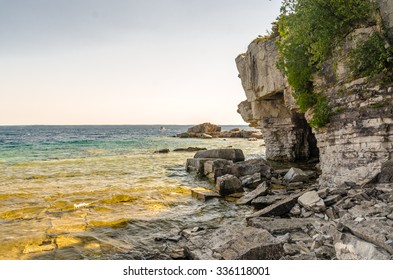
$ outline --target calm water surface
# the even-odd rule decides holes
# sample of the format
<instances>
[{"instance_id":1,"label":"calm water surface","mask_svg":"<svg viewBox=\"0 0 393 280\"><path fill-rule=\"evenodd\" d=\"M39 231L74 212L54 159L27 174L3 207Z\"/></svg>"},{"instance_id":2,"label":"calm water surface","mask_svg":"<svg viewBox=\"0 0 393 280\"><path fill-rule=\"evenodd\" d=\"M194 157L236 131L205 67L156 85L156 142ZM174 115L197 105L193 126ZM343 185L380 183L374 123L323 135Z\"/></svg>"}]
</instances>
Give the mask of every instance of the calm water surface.
<instances>
[{"instance_id":1,"label":"calm water surface","mask_svg":"<svg viewBox=\"0 0 393 280\"><path fill-rule=\"evenodd\" d=\"M243 149L247 158L264 157L264 151L260 141L250 142L245 139L179 139L171 136L187 130L188 126L166 126L166 130L160 131L158 126L16 126L12 127L0 127L0 259L137 259L154 258L166 248L154 238L178 233L182 229L197 226L207 226L212 227L226 223L244 222L243 216L251 210L247 207L240 207L224 200L215 199L206 203L191 198L190 190L198 186L211 187L208 182L198 180L184 171L185 158L193 157L194 153L174 152L167 154L156 154L155 150L166 148L185 148L190 146L212 148L222 148L230 146ZM224 126L225 131L234 127Z\"/></svg>"}]
</instances>

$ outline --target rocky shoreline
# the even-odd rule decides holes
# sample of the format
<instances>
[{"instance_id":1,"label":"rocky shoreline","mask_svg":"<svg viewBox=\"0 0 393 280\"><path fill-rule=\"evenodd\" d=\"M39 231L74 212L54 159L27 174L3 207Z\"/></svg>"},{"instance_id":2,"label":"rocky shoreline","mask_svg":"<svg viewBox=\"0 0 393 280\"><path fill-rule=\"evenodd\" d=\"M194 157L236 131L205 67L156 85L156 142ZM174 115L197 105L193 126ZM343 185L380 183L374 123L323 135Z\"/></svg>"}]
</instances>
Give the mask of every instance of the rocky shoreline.
<instances>
[{"instance_id":1,"label":"rocky shoreline","mask_svg":"<svg viewBox=\"0 0 393 280\"><path fill-rule=\"evenodd\" d=\"M196 188L192 192L193 197L205 201L212 199L229 199L238 205L248 205L255 208L252 215L243 218L245 224L212 228L198 227L183 230L176 236L162 238L159 242L168 242L175 243L177 249L166 257L178 259L254 259L314 260L319 259L360 260L371 259L386 260L393 259L393 191L390 186L393 182L393 162L386 163L380 173L375 179L363 186L349 181L336 187L322 187L315 181L320 172L316 169L304 170L295 167L288 169L273 169L269 162L263 159L244 160L243 151L236 149L219 149L217 150L198 151L193 158L187 160L186 170L210 181L215 188L209 189Z\"/></svg>"}]
</instances>

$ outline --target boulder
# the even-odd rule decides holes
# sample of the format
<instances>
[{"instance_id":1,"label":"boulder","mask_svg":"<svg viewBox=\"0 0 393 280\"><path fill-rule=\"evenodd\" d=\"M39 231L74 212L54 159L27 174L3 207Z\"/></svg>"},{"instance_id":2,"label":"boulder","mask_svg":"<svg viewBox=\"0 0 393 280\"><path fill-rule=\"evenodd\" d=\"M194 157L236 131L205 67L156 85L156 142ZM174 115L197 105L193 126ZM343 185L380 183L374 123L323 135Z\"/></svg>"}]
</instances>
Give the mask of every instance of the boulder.
<instances>
[{"instance_id":1,"label":"boulder","mask_svg":"<svg viewBox=\"0 0 393 280\"><path fill-rule=\"evenodd\" d=\"M231 174L236 175L234 176L240 177L248 175L252 175L256 173L260 173L262 177L266 177L270 178L271 176L271 170L272 168L269 163L265 160L261 158L257 158L259 159L252 159L235 163L231 168L232 168Z\"/></svg>"},{"instance_id":2,"label":"boulder","mask_svg":"<svg viewBox=\"0 0 393 280\"><path fill-rule=\"evenodd\" d=\"M299 197L305 193L303 192L298 192L300 193L295 193L279 201L278 201L271 205L263 209L252 214L248 219L250 218L257 217L276 216L280 216L285 215L290 212L290 211L296 203Z\"/></svg>"},{"instance_id":3,"label":"boulder","mask_svg":"<svg viewBox=\"0 0 393 280\"><path fill-rule=\"evenodd\" d=\"M214 132L219 132L221 131L221 127L218 126L210 123L204 123L192 127L187 130L188 133L204 133L208 134Z\"/></svg>"},{"instance_id":4,"label":"boulder","mask_svg":"<svg viewBox=\"0 0 393 280\"><path fill-rule=\"evenodd\" d=\"M215 182L217 178L218 177L231 173L231 166L233 162L228 160L222 159L213 159L205 162L204 163L204 175Z\"/></svg>"},{"instance_id":5,"label":"boulder","mask_svg":"<svg viewBox=\"0 0 393 280\"><path fill-rule=\"evenodd\" d=\"M300 169L298 168L291 168L285 175L283 179L289 183L298 182L304 182L308 181L308 177L306 173Z\"/></svg>"},{"instance_id":6,"label":"boulder","mask_svg":"<svg viewBox=\"0 0 393 280\"><path fill-rule=\"evenodd\" d=\"M191 235L189 236L185 246L186 255L190 258L196 260L250 260L276 260L281 258L284 254L282 242L275 238L266 230L238 225L229 225L209 232Z\"/></svg>"},{"instance_id":7,"label":"boulder","mask_svg":"<svg viewBox=\"0 0 393 280\"><path fill-rule=\"evenodd\" d=\"M161 149L154 152L155 153L168 153L171 151L169 149L165 148L166 149Z\"/></svg>"},{"instance_id":8,"label":"boulder","mask_svg":"<svg viewBox=\"0 0 393 280\"><path fill-rule=\"evenodd\" d=\"M298 203L308 210L310 210L316 212L321 212L325 210L326 208L324 201L319 197L316 191L310 191L303 194L303 195L298 198Z\"/></svg>"},{"instance_id":9,"label":"boulder","mask_svg":"<svg viewBox=\"0 0 393 280\"><path fill-rule=\"evenodd\" d=\"M208 158L190 158L192 159L187 159L186 164L186 168L187 172L195 172L200 175L203 175L204 173L204 163L207 161L212 160Z\"/></svg>"},{"instance_id":10,"label":"boulder","mask_svg":"<svg viewBox=\"0 0 393 280\"><path fill-rule=\"evenodd\" d=\"M252 175L248 175L240 177L240 179L242 183L243 187L250 188L254 189L256 187L260 184L262 183L261 175L260 173L256 173Z\"/></svg>"},{"instance_id":11,"label":"boulder","mask_svg":"<svg viewBox=\"0 0 393 280\"><path fill-rule=\"evenodd\" d=\"M211 149L213 150L199 151L194 155L194 158L217 158L229 160L232 160L233 162L244 161L245 158L242 150L238 149Z\"/></svg>"},{"instance_id":12,"label":"boulder","mask_svg":"<svg viewBox=\"0 0 393 280\"><path fill-rule=\"evenodd\" d=\"M244 196L237 200L236 204L242 205L251 203L251 201L259 196L264 195L266 195L268 191L268 186L266 182L263 182L254 190L245 194Z\"/></svg>"},{"instance_id":13,"label":"boulder","mask_svg":"<svg viewBox=\"0 0 393 280\"><path fill-rule=\"evenodd\" d=\"M227 174L217 178L216 183L216 191L222 196L224 196L229 195L234 193L243 192L243 188L240 179L233 175Z\"/></svg>"}]
</instances>

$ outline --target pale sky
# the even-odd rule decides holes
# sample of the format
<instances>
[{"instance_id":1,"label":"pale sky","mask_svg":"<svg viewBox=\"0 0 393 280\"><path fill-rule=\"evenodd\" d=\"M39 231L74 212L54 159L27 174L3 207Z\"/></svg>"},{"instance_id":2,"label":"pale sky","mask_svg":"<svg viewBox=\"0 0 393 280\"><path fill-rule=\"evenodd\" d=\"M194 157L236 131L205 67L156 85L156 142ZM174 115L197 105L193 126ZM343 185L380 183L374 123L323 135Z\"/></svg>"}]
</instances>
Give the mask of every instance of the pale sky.
<instances>
[{"instance_id":1,"label":"pale sky","mask_svg":"<svg viewBox=\"0 0 393 280\"><path fill-rule=\"evenodd\" d=\"M237 55L246 51L248 44L259 35L264 35L278 15L281 1L277 0L82 0L0 0L0 125L55 124L195 124L206 122L221 124L244 124L237 111L237 104L246 99L234 61Z\"/></svg>"}]
</instances>

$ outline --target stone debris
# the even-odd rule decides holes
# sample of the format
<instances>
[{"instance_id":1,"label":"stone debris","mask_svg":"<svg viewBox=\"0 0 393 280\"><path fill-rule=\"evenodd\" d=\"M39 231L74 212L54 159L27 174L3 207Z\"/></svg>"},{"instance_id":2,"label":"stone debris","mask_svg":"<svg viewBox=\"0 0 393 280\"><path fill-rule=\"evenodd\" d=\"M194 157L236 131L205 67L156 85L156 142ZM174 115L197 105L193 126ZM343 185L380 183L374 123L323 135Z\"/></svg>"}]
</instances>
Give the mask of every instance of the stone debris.
<instances>
[{"instance_id":1,"label":"stone debris","mask_svg":"<svg viewBox=\"0 0 393 280\"><path fill-rule=\"evenodd\" d=\"M218 229L200 229L188 232L183 230L182 238L179 242L184 250L187 259L266 259L305 260L320 259L383 260L393 259L393 184L390 180L390 162L384 164L381 173L370 183L361 185L347 181L336 186L320 187L313 181L312 172L305 172L297 168L286 170L275 170L269 165L265 165L263 160L256 160L235 162L216 158L194 158L187 161L188 170L203 170L198 172L207 178L224 170L229 173L216 178L216 190L222 196L233 194L239 199L232 199L236 204L253 206L256 210L246 217L247 225L238 225L233 227L218 227ZM210 194L215 192L210 190L205 193L194 192L192 196L205 200L210 198ZM238 176L245 173L251 173L244 176ZM246 192L240 195L244 188ZM253 189L258 182L257 188Z\"/></svg>"},{"instance_id":2,"label":"stone debris","mask_svg":"<svg viewBox=\"0 0 393 280\"><path fill-rule=\"evenodd\" d=\"M215 230L202 232L191 235L188 236L184 247L186 254L190 259L197 260L247 260L270 259L274 260L279 259L284 255L283 244L276 238L270 234L267 230L243 226L236 225L232 226L227 226Z\"/></svg>"},{"instance_id":3,"label":"stone debris","mask_svg":"<svg viewBox=\"0 0 393 280\"><path fill-rule=\"evenodd\" d=\"M191 190L192 197L193 197L199 200L206 201L210 199L219 197L221 196L217 193L211 190L203 188L195 188Z\"/></svg>"},{"instance_id":4,"label":"stone debris","mask_svg":"<svg viewBox=\"0 0 393 280\"><path fill-rule=\"evenodd\" d=\"M254 190L245 194L244 196L237 200L236 204L241 205L247 204L251 203L251 201L259 196L264 195L266 195L268 191L268 186L266 182L263 182Z\"/></svg>"}]
</instances>

